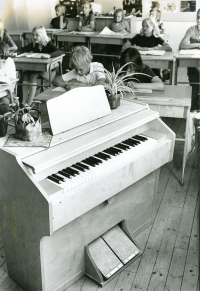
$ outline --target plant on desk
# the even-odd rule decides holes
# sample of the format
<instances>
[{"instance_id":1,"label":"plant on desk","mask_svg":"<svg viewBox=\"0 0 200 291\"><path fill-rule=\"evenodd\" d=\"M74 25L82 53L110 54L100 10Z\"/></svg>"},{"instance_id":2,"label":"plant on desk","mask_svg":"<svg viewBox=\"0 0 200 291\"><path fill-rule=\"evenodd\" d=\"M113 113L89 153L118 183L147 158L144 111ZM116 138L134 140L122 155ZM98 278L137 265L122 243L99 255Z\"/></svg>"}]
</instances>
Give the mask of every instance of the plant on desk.
<instances>
[{"instance_id":1,"label":"plant on desk","mask_svg":"<svg viewBox=\"0 0 200 291\"><path fill-rule=\"evenodd\" d=\"M124 95L126 95L126 93L132 93L134 97L134 90L126 85L125 84L129 77L133 77L133 75L136 75L136 73L131 73L127 75L125 71L123 71L124 67L130 64L131 63L127 63L118 70L117 69L116 73L113 65L113 71L112 73L108 71L108 70L104 68L104 72L106 80L106 82L102 84L107 94L108 99L110 106L111 109L114 109L120 106L120 96L123 100ZM130 79L134 80L133 79L137 80L138 79L132 78ZM141 73L137 73L137 76L139 74L143 74Z\"/></svg>"}]
</instances>

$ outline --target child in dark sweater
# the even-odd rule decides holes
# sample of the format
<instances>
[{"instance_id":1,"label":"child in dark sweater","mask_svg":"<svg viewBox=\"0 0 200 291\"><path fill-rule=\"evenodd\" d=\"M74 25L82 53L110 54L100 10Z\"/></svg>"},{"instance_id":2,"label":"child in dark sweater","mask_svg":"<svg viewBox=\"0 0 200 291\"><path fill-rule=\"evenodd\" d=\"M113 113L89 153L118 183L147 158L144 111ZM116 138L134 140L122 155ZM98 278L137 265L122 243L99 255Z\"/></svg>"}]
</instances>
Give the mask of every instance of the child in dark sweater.
<instances>
[{"instance_id":1,"label":"child in dark sweater","mask_svg":"<svg viewBox=\"0 0 200 291\"><path fill-rule=\"evenodd\" d=\"M42 53L49 54L50 57L55 57L61 55L62 53L52 42L50 38L47 36L45 28L42 26L36 26L33 30L33 35L34 37L33 42L17 50L13 55L14 56L27 52ZM26 104L26 103L30 105L33 101L35 94L37 86L37 82L36 81L39 76L42 76L44 79L49 80L49 72L45 72L29 71L28 70L23 73L23 84L22 88L23 94L23 103ZM52 80L56 73L55 70L52 75Z\"/></svg>"}]
</instances>

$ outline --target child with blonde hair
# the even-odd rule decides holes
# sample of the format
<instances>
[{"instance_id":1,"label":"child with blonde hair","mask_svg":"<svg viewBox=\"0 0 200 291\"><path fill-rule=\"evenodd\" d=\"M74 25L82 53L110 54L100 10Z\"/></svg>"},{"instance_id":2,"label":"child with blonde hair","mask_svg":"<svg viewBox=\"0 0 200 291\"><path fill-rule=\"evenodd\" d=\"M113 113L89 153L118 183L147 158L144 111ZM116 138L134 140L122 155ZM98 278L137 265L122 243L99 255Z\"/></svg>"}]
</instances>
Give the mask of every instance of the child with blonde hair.
<instances>
[{"instance_id":1,"label":"child with blonde hair","mask_svg":"<svg viewBox=\"0 0 200 291\"><path fill-rule=\"evenodd\" d=\"M102 64L97 62L92 62L92 56L88 48L84 46L77 46L73 48L70 58L70 61L69 65L73 70L61 76L56 77L53 82L54 85L63 87L67 89L68 90L70 90L77 87L85 87L92 86L105 82L104 68Z\"/></svg>"},{"instance_id":2,"label":"child with blonde hair","mask_svg":"<svg viewBox=\"0 0 200 291\"><path fill-rule=\"evenodd\" d=\"M109 27L110 29L111 30L115 32L130 32L130 28L128 23L124 18L124 13L122 9L116 9L114 13L114 20L111 22Z\"/></svg>"},{"instance_id":3,"label":"child with blonde hair","mask_svg":"<svg viewBox=\"0 0 200 291\"><path fill-rule=\"evenodd\" d=\"M17 50L13 55L14 56L27 52L41 53L48 54L50 58L51 57L55 57L61 55L62 53L52 42L50 38L47 35L45 28L42 26L37 26L32 30L33 36L33 41L29 44ZM47 80L49 80L49 72L45 72L29 71L28 70L23 73L23 81L22 85L23 97L23 103L31 105L33 101L37 87L37 81L36 83L37 78L41 76L42 77ZM56 72L54 71L52 74L52 80L55 76Z\"/></svg>"},{"instance_id":4,"label":"child with blonde hair","mask_svg":"<svg viewBox=\"0 0 200 291\"><path fill-rule=\"evenodd\" d=\"M131 40L126 42L122 48L122 51L130 47L138 49L140 51L156 50L160 50L171 51L172 49L166 40L163 39L160 34L160 31L157 24L155 19L152 17L148 18L147 18L142 21L142 28L140 32L140 34L138 34L131 39ZM153 69L153 72L160 77L160 69Z\"/></svg>"},{"instance_id":5,"label":"child with blonde hair","mask_svg":"<svg viewBox=\"0 0 200 291\"><path fill-rule=\"evenodd\" d=\"M160 31L154 18L150 17L151 18L147 18L142 21L142 30L141 28L140 34L138 34L131 39L131 40L126 42L122 48L122 51L129 47L133 47L138 49L139 50L145 50L143 51L152 50L161 50L170 51L172 50L168 43L160 36Z\"/></svg>"}]
</instances>

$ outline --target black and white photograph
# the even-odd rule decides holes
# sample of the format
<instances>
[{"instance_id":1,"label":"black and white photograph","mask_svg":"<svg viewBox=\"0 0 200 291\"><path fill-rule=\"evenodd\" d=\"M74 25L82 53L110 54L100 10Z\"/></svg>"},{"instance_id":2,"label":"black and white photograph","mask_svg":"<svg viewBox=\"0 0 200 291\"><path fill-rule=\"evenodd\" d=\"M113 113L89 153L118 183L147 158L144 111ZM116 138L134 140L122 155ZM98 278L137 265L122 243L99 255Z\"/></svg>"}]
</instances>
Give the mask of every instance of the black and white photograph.
<instances>
[{"instance_id":1,"label":"black and white photograph","mask_svg":"<svg viewBox=\"0 0 200 291\"><path fill-rule=\"evenodd\" d=\"M1 0L0 19L0 235L0 291L199 291L199 233L200 155L200 1L187 0Z\"/></svg>"}]
</instances>

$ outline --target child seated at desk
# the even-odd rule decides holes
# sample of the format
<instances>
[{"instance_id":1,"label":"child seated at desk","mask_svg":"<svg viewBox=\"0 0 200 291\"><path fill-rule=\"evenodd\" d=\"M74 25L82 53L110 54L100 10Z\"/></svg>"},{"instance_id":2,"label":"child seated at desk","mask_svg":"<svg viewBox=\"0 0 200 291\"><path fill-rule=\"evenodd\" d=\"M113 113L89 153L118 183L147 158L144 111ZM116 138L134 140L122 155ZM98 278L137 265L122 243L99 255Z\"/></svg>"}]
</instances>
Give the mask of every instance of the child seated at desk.
<instances>
[{"instance_id":1,"label":"child seated at desk","mask_svg":"<svg viewBox=\"0 0 200 291\"><path fill-rule=\"evenodd\" d=\"M62 53L52 42L50 38L47 36L45 28L42 26L36 26L33 30L33 35L34 37L33 42L17 50L13 55L14 56L27 52L44 53L48 54L52 57L56 57L61 55ZM37 81L36 83L37 78L41 76L43 78L47 80L49 80L49 72L44 72L30 71L28 70L23 73L23 84L22 88L23 94L23 103L31 105L33 101L37 87ZM52 79L54 78L56 73L55 70L52 73ZM38 62L40 61L38 58Z\"/></svg>"},{"instance_id":2,"label":"child seated at desk","mask_svg":"<svg viewBox=\"0 0 200 291\"><path fill-rule=\"evenodd\" d=\"M86 32L90 32L95 30L95 17L91 9L91 4L88 2L86 2L83 6L83 14L79 16L79 21L77 30L80 31Z\"/></svg>"},{"instance_id":3,"label":"child seated at desk","mask_svg":"<svg viewBox=\"0 0 200 291\"><path fill-rule=\"evenodd\" d=\"M66 29L68 24L68 21L65 14L66 14L66 8L65 6L61 4L58 4L55 6L56 16L58 16L52 19L50 24L50 28L57 29Z\"/></svg>"},{"instance_id":4,"label":"child seated at desk","mask_svg":"<svg viewBox=\"0 0 200 291\"><path fill-rule=\"evenodd\" d=\"M147 18L142 21L142 28L140 32L140 34L138 34L131 39L131 40L126 42L122 48L122 51L126 49L126 48L133 47L141 51L156 50L160 50L171 51L172 49L166 41L160 36L160 32L158 27L154 18L150 17L152 18ZM156 75L160 76L160 70L158 69L153 69Z\"/></svg>"},{"instance_id":5,"label":"child seated at desk","mask_svg":"<svg viewBox=\"0 0 200 291\"><path fill-rule=\"evenodd\" d=\"M9 50L12 51L16 50L17 48L16 44L14 42L8 33L4 28L4 25L1 19L0 22L0 40L3 41L9 46Z\"/></svg>"},{"instance_id":6,"label":"child seated at desk","mask_svg":"<svg viewBox=\"0 0 200 291\"><path fill-rule=\"evenodd\" d=\"M5 42L1 41L0 42L0 78L3 77L7 77L9 81L11 79L16 79L16 69L15 64L12 58L9 57L9 48L7 44ZM7 91L3 91L1 92L0 93L0 106L3 104L9 104L11 101L10 96L9 96ZM15 83L11 85L10 84L10 89L11 95L14 91Z\"/></svg>"},{"instance_id":7,"label":"child seated at desk","mask_svg":"<svg viewBox=\"0 0 200 291\"><path fill-rule=\"evenodd\" d=\"M123 51L120 58L120 65L121 67L127 64L129 65L125 66L123 70L126 70L126 75L134 73L139 73L137 74L129 77L128 80L127 85L131 87L131 88L140 89L141 89L164 90L164 85L160 78L154 74L150 67L144 64L142 60L141 56L138 50L135 48L130 47Z\"/></svg>"},{"instance_id":8,"label":"child seated at desk","mask_svg":"<svg viewBox=\"0 0 200 291\"><path fill-rule=\"evenodd\" d=\"M106 81L105 80L104 69L102 64L97 62L91 62L92 60L92 56L88 48L84 46L76 46L73 50L70 57L70 61L69 66L74 69L73 70L61 76L56 77L53 82L54 85L63 87L67 89L68 90L70 90L77 87L86 87L96 85Z\"/></svg>"},{"instance_id":9,"label":"child seated at desk","mask_svg":"<svg viewBox=\"0 0 200 291\"><path fill-rule=\"evenodd\" d=\"M114 20L111 22L109 27L110 29L111 30L115 32L130 32L130 28L128 23L125 19L124 21L124 14L122 9L116 9L114 13Z\"/></svg>"}]
</instances>

